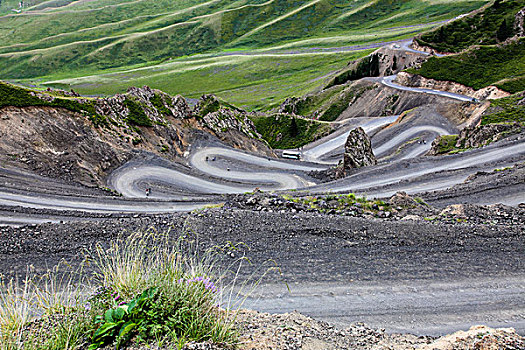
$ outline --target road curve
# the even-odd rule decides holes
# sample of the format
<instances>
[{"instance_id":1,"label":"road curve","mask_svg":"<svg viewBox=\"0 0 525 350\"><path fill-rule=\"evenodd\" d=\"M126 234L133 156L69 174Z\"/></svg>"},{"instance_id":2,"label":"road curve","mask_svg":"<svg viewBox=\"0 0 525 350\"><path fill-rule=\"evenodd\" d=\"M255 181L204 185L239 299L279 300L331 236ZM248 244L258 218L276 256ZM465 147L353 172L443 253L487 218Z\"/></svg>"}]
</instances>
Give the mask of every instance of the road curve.
<instances>
[{"instance_id":1,"label":"road curve","mask_svg":"<svg viewBox=\"0 0 525 350\"><path fill-rule=\"evenodd\" d=\"M329 135L318 141L316 146L310 148L305 146L306 150L302 152L303 160L324 164L334 164L334 162L323 160L323 157L338 149L343 147L350 132L350 130L334 137L334 135ZM362 127L367 134L372 133L381 128L394 122L399 117L395 114L394 116L380 117L357 124L353 127Z\"/></svg>"},{"instance_id":2,"label":"road curve","mask_svg":"<svg viewBox=\"0 0 525 350\"><path fill-rule=\"evenodd\" d=\"M450 134L448 130L444 129L444 128L431 125L422 125L420 126L415 126L408 129L397 135L386 142L378 146L374 147L373 151L376 156L380 157L389 151L409 140L419 133L424 132L430 132L435 133L438 135L446 135ZM430 143L425 144L427 145L423 145L423 149L419 149L411 156L416 156L424 153L430 149L431 145Z\"/></svg>"},{"instance_id":3,"label":"road curve","mask_svg":"<svg viewBox=\"0 0 525 350\"><path fill-rule=\"evenodd\" d=\"M384 77L381 79L381 83L386 86L402 91L405 91L417 93L422 93L440 96L466 102L472 102L472 97L464 95L443 91L431 89L409 87L397 84L393 81L397 78L397 75L392 75L390 76Z\"/></svg>"},{"instance_id":4,"label":"road curve","mask_svg":"<svg viewBox=\"0 0 525 350\"><path fill-rule=\"evenodd\" d=\"M143 202L129 201L107 198L96 198L66 197L37 194L20 194L16 193L0 192L0 205L40 209L50 209L64 211L72 210L93 213L155 213L178 212L187 212L202 207L205 203L196 201L164 202Z\"/></svg>"}]
</instances>

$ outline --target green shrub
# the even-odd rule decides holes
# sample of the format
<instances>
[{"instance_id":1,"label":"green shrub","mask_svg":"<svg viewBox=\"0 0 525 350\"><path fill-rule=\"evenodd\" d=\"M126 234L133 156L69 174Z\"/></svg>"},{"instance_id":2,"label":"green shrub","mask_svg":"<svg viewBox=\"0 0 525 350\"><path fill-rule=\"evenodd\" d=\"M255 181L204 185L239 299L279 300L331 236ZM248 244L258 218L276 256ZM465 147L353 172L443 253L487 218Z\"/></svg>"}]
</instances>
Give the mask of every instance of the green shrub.
<instances>
[{"instance_id":1,"label":"green shrub","mask_svg":"<svg viewBox=\"0 0 525 350\"><path fill-rule=\"evenodd\" d=\"M168 116L172 115L172 113L170 109L166 106L163 98L162 95L156 93L150 100L150 101L157 110L162 116Z\"/></svg>"},{"instance_id":2,"label":"green shrub","mask_svg":"<svg viewBox=\"0 0 525 350\"><path fill-rule=\"evenodd\" d=\"M455 149L455 145L457 141L458 137L458 135L442 135L437 139L438 145L437 155L438 154L442 154L447 153Z\"/></svg>"},{"instance_id":3,"label":"green shrub","mask_svg":"<svg viewBox=\"0 0 525 350\"><path fill-rule=\"evenodd\" d=\"M95 114L91 116L90 115L89 119L93 124L96 128L101 127L105 127L109 126L109 122L107 118L105 116L97 115L99 114Z\"/></svg>"},{"instance_id":4,"label":"green shrub","mask_svg":"<svg viewBox=\"0 0 525 350\"><path fill-rule=\"evenodd\" d=\"M91 344L89 350L108 345L122 346L132 339L135 344L157 345L162 344L179 349L189 341L210 341L231 346L237 343L237 333L233 327L233 311L219 308L222 301L221 275L217 275L214 269L215 254L208 252L201 255L193 251L188 241L181 238L174 242L164 235L153 232L141 232L113 240L109 247L97 246L94 254L89 254L88 259L96 268L94 279L82 274L82 269L65 271L57 269L42 278L29 277L22 285L0 283L0 350L59 350L85 348L86 344Z\"/></svg>"}]
</instances>

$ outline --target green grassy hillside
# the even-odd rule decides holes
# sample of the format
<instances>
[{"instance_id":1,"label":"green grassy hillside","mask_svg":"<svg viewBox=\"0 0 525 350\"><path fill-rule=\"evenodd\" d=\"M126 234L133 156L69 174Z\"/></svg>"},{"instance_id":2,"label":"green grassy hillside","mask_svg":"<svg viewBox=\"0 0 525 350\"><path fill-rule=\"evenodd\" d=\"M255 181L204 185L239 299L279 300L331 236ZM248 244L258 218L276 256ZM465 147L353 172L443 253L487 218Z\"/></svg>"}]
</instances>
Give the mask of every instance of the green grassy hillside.
<instances>
[{"instance_id":1,"label":"green grassy hillside","mask_svg":"<svg viewBox=\"0 0 525 350\"><path fill-rule=\"evenodd\" d=\"M484 10L472 15L456 20L429 33L424 34L417 40L420 45L431 47L441 52L459 52L473 45L493 45L503 41L515 34L514 26L515 16L525 5L525 0L510 0L502 1L500 0L493 3Z\"/></svg>"},{"instance_id":2,"label":"green grassy hillside","mask_svg":"<svg viewBox=\"0 0 525 350\"><path fill-rule=\"evenodd\" d=\"M15 81L40 84L51 82L73 87L87 93L105 94L124 91L127 86L147 84L172 93L183 93L193 96L207 91L251 108L277 103L288 95L283 91L272 92L273 88L292 71L299 76L289 81L300 92L314 89L326 82L327 76L334 68L335 62L355 58L356 53L336 55L337 49L351 45L388 41L410 37L417 33L435 26L439 22L481 7L488 0L424 0L357 0L353 1L333 0L127 0L57 0L28 2L20 15L9 10L18 2L11 0L2 0L0 23L0 78ZM240 69L244 73L234 74L235 82L222 81L220 87L203 77L218 72L217 81L224 71ZM278 69L270 68L276 63L283 65L285 73L283 78ZM257 72L257 79L253 80L249 71L260 67L263 73ZM328 55L320 56L323 48L332 48ZM255 104L253 95L265 101ZM250 89L253 85L258 86L255 93ZM304 63L311 60L315 66Z\"/></svg>"},{"instance_id":3,"label":"green grassy hillside","mask_svg":"<svg viewBox=\"0 0 525 350\"><path fill-rule=\"evenodd\" d=\"M299 148L324 136L329 134L332 130L329 124L320 122L313 120L309 120L284 114L276 114L274 115L254 117L252 118L257 130L261 135L263 139L267 141L272 148L279 149L284 149Z\"/></svg>"},{"instance_id":4,"label":"green grassy hillside","mask_svg":"<svg viewBox=\"0 0 525 350\"><path fill-rule=\"evenodd\" d=\"M424 63L420 69L411 69L407 72L418 74L428 78L445 81L453 81L478 89L491 85L495 85L506 91L513 93L525 90L525 38L507 45L491 46L477 46L461 54L441 58L431 57L428 61Z\"/></svg>"},{"instance_id":5,"label":"green grassy hillside","mask_svg":"<svg viewBox=\"0 0 525 350\"><path fill-rule=\"evenodd\" d=\"M516 15L525 5L525 0L502 0L493 2L488 6L472 15L454 21L443 26L438 29L422 35L416 39L420 45L428 46L442 52L462 52L458 54L440 58L432 57L418 69L410 69L409 72L421 75L428 78L445 81L454 81L478 90L489 85L494 85L513 94L525 90L525 39L515 37L510 43L506 40L516 35L514 24Z\"/></svg>"}]
</instances>

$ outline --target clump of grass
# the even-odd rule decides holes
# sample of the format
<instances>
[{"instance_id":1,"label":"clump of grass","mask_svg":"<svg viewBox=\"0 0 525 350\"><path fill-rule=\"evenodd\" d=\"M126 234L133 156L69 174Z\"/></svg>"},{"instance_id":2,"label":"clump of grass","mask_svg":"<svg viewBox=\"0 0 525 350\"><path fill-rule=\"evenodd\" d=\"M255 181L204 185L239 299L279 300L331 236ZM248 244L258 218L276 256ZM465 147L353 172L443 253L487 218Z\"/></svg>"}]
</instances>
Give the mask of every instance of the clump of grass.
<instances>
[{"instance_id":1,"label":"clump of grass","mask_svg":"<svg viewBox=\"0 0 525 350\"><path fill-rule=\"evenodd\" d=\"M107 249L100 245L95 248L95 252L85 261L95 266L94 276L87 277L83 270L62 272L57 268L38 279L29 273L27 278L21 285L14 282L0 285L0 350L22 349L26 350L55 349L96 349L109 345L121 348L129 343L158 344L180 349L189 341L206 341L233 346L237 341L237 334L233 325L235 311L221 307L227 285L222 283L224 275L219 275L215 266L215 255L210 252L200 254L193 250L188 242L181 238L175 242L170 241L168 234L160 235L154 232L127 235L113 241Z\"/></svg>"},{"instance_id":2,"label":"clump of grass","mask_svg":"<svg viewBox=\"0 0 525 350\"><path fill-rule=\"evenodd\" d=\"M455 146L459 136L457 135L441 135L437 140L437 154L443 154L448 153L456 149L456 147Z\"/></svg>"},{"instance_id":3,"label":"clump of grass","mask_svg":"<svg viewBox=\"0 0 525 350\"><path fill-rule=\"evenodd\" d=\"M31 313L30 306L33 301L29 289L29 281L26 279L22 288L12 281L3 287L0 291L0 344L13 344L11 345L2 345L0 349L5 350L15 349L15 344L19 344L21 339L21 331L30 318Z\"/></svg>"},{"instance_id":4,"label":"clump of grass","mask_svg":"<svg viewBox=\"0 0 525 350\"><path fill-rule=\"evenodd\" d=\"M154 125L151 120L146 114L143 107L137 102L129 98L125 98L127 99L123 102L124 106L128 108L129 114L128 112L127 120L130 124L138 126L143 126L150 127Z\"/></svg>"}]
</instances>

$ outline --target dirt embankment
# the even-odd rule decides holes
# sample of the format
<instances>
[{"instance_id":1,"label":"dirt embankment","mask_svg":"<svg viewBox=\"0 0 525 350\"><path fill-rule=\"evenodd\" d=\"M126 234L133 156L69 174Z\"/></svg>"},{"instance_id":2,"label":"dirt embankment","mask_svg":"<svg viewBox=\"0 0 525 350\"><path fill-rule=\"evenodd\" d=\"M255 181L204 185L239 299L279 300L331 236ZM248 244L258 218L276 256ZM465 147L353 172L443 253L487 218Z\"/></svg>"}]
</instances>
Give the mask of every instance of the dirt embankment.
<instances>
[{"instance_id":1,"label":"dirt embankment","mask_svg":"<svg viewBox=\"0 0 525 350\"><path fill-rule=\"evenodd\" d=\"M352 86L361 88L364 92L357 98L351 101L346 109L339 116L338 120L360 117L372 117L394 115L398 115L408 110L425 105L455 105L458 103L446 98L438 96L426 94L416 94L387 87L379 83L372 80L362 80L352 84Z\"/></svg>"}]
</instances>

